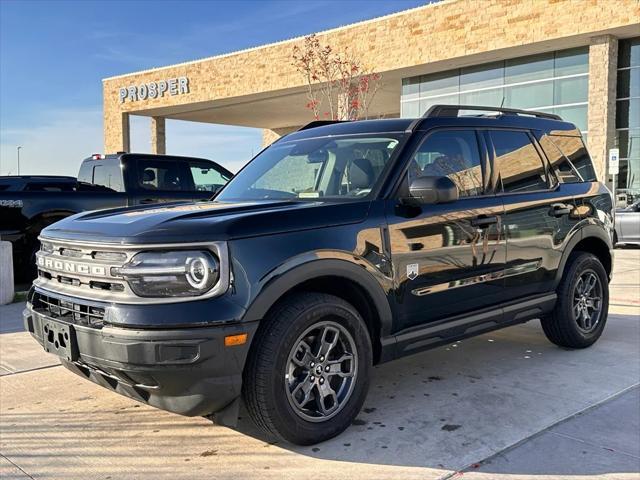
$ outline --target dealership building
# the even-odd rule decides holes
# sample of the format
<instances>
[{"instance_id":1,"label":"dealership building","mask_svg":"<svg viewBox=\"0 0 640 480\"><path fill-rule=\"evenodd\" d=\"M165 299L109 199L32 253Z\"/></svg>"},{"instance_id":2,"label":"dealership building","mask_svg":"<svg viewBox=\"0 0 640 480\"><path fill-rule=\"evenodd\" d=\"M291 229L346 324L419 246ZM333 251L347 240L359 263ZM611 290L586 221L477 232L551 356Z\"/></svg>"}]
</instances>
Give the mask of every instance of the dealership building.
<instances>
[{"instance_id":1,"label":"dealership building","mask_svg":"<svg viewBox=\"0 0 640 480\"><path fill-rule=\"evenodd\" d=\"M619 149L619 173L616 181L619 191L640 194L640 0L444 0L413 9L318 33L319 40L339 51L347 49L365 65L382 75L382 86L369 110L369 117L419 117L433 104L468 104L522 108L555 113L576 124L583 133L601 178L612 181L607 168L608 156ZM166 136L165 119L262 128L265 144L313 120L307 105L305 80L292 64L293 47L303 45L304 38L297 38L227 54L103 79L105 152L129 151L131 115L151 117L151 143L153 153L165 153Z\"/></svg>"}]
</instances>

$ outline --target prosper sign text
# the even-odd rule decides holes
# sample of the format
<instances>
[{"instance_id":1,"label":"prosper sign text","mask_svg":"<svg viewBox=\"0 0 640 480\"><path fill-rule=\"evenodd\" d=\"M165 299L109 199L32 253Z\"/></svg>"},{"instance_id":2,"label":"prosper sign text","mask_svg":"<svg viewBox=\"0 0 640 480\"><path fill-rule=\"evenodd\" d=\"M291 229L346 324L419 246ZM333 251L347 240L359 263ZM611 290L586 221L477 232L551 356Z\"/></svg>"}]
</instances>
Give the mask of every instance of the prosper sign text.
<instances>
[{"instance_id":1,"label":"prosper sign text","mask_svg":"<svg viewBox=\"0 0 640 480\"><path fill-rule=\"evenodd\" d=\"M119 88L119 94L120 102L123 103L126 101L136 101L150 99L160 98L166 95L180 95L189 93L189 81L188 77L177 77L164 80L156 81L123 87Z\"/></svg>"}]
</instances>

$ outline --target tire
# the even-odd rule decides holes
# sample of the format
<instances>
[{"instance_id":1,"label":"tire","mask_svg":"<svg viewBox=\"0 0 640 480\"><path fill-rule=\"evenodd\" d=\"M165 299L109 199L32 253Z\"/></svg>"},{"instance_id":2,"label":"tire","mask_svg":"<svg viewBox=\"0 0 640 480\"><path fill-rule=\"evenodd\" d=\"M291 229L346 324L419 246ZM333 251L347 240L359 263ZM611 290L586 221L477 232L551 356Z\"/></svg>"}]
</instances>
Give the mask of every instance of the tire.
<instances>
[{"instance_id":1,"label":"tire","mask_svg":"<svg viewBox=\"0 0 640 480\"><path fill-rule=\"evenodd\" d=\"M299 293L287 298L273 309L263 321L252 345L243 376L243 397L248 411L255 423L268 433L293 444L310 445L332 438L346 429L359 413L367 394L372 361L372 349L367 327L357 310L350 304L335 296L321 293ZM321 345L328 353L325 358L320 350ZM329 395L327 386L335 392L335 396Z\"/></svg>"},{"instance_id":2,"label":"tire","mask_svg":"<svg viewBox=\"0 0 640 480\"><path fill-rule=\"evenodd\" d=\"M607 320L609 303L608 276L600 260L592 254L585 252L578 251L572 253L568 260L566 269L557 291L558 299L555 307L551 314L541 320L542 327L547 338L553 343L561 347L578 349L588 347L595 343L602 334ZM592 281L596 283L590 289L588 288ZM588 290L588 294L582 295ZM598 301L593 299L600 297Z\"/></svg>"}]
</instances>

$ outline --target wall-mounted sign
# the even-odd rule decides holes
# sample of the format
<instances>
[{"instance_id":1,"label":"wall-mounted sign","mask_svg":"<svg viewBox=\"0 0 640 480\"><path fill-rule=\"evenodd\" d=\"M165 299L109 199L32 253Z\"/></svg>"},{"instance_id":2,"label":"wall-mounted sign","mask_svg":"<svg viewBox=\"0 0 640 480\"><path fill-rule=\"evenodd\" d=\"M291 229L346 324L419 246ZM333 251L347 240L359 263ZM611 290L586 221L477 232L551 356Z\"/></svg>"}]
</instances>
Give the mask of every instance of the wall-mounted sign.
<instances>
[{"instance_id":1,"label":"wall-mounted sign","mask_svg":"<svg viewBox=\"0 0 640 480\"><path fill-rule=\"evenodd\" d=\"M189 93L189 81L188 77L178 77L159 81L139 84L119 88L119 94L120 102L130 101L131 102L150 99L161 98L166 95L175 96Z\"/></svg>"},{"instance_id":2,"label":"wall-mounted sign","mask_svg":"<svg viewBox=\"0 0 640 480\"><path fill-rule=\"evenodd\" d=\"M609 173L611 175L617 175L619 172L619 148L614 148L609 150L609 163L608 161Z\"/></svg>"}]
</instances>

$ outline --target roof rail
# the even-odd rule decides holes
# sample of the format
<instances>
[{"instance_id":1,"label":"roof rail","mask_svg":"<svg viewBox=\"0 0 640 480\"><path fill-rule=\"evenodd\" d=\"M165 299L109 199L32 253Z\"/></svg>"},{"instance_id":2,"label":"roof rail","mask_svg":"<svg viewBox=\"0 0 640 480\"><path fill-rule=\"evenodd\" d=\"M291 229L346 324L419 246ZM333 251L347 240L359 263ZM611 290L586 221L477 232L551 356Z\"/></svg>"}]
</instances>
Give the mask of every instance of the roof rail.
<instances>
[{"instance_id":1,"label":"roof rail","mask_svg":"<svg viewBox=\"0 0 640 480\"><path fill-rule=\"evenodd\" d=\"M465 110L492 112L497 112L501 114L519 116L517 115L531 116L555 120L562 120L560 116L550 113L517 109L498 107L464 105L432 105L423 116L423 118L448 117L458 117L460 111Z\"/></svg>"},{"instance_id":2,"label":"roof rail","mask_svg":"<svg viewBox=\"0 0 640 480\"><path fill-rule=\"evenodd\" d=\"M301 131L332 124L347 122L344 120L315 120L303 126L296 131Z\"/></svg>"}]
</instances>

